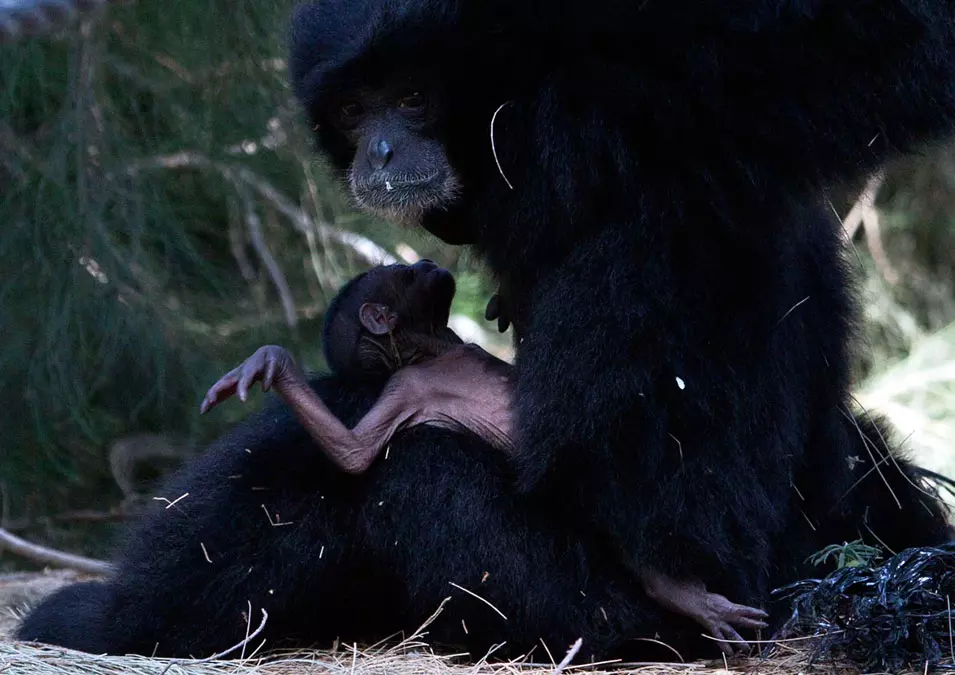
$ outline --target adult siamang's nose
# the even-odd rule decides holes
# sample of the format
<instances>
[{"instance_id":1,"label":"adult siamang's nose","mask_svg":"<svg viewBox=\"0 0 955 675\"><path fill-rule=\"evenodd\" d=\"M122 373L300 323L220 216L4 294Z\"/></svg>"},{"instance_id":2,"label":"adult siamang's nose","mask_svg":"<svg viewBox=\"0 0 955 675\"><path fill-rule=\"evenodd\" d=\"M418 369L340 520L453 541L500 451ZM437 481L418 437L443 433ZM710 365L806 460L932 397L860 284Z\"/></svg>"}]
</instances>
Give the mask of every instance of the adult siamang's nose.
<instances>
[{"instance_id":1,"label":"adult siamang's nose","mask_svg":"<svg viewBox=\"0 0 955 675\"><path fill-rule=\"evenodd\" d=\"M368 146L367 155L368 160L373 170L378 171L383 170L394 154L392 147L385 139L373 139Z\"/></svg>"}]
</instances>

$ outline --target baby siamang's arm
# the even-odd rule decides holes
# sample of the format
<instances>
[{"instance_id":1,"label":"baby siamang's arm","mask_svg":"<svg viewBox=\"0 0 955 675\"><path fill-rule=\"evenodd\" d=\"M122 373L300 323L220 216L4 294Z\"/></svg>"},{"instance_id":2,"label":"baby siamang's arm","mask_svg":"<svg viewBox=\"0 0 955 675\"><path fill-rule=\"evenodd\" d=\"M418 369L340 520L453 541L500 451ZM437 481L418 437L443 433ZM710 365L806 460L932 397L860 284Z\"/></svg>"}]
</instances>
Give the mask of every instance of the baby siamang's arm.
<instances>
[{"instance_id":1,"label":"baby siamang's arm","mask_svg":"<svg viewBox=\"0 0 955 675\"><path fill-rule=\"evenodd\" d=\"M236 393L243 402L247 399L249 389L258 381L262 382L263 390L267 391L273 388L291 409L309 434L335 464L346 473L357 474L366 471L399 428L412 420L419 411L410 387L403 386L400 375L393 376L376 403L353 429L349 430L325 405L308 384L304 374L296 365L288 352L283 348L269 345L261 348L242 364L222 377L208 392L201 406L202 414Z\"/></svg>"},{"instance_id":2,"label":"baby siamang's arm","mask_svg":"<svg viewBox=\"0 0 955 675\"><path fill-rule=\"evenodd\" d=\"M307 384L305 376L285 349L270 345L259 349L241 365L225 375L209 390L200 408L202 414L236 393L243 402L247 399L249 388L261 380L264 390L274 389L292 410L310 435L334 463L346 473L359 474L366 470L400 429L421 424L466 429L498 448L506 450L514 447L510 437L511 390L508 378L492 371L502 363L473 344L456 346L445 354L418 365L406 366L392 375L376 403L352 430L347 429Z\"/></svg>"}]
</instances>

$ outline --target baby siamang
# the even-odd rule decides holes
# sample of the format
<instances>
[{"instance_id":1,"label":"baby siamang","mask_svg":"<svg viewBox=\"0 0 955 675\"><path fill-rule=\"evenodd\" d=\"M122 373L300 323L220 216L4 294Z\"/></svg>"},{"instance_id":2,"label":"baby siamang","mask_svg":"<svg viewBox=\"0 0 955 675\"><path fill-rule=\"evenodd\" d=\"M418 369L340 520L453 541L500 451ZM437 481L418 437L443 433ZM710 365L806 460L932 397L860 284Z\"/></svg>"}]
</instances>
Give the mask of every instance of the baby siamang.
<instances>
[{"instance_id":1,"label":"baby siamang","mask_svg":"<svg viewBox=\"0 0 955 675\"><path fill-rule=\"evenodd\" d=\"M562 514L565 522L602 535L633 570L646 565L679 579L701 578L710 588L745 604L765 605L771 588L802 574L805 557L825 544L857 537L894 548L945 541L950 534L942 508L923 492L911 467L897 461L877 424L851 406L848 363L856 313L839 228L825 205L824 188L831 182L858 178L887 159L950 134L955 126L955 4L950 0L770 0L731 2L710 0L561 2L526 0L325 0L298 7L292 22L290 70L295 91L312 119L319 145L362 208L404 224L419 224L450 243L472 243L507 288L504 298L522 334L516 363L517 479L520 490L536 504Z\"/></svg>"}]
</instances>

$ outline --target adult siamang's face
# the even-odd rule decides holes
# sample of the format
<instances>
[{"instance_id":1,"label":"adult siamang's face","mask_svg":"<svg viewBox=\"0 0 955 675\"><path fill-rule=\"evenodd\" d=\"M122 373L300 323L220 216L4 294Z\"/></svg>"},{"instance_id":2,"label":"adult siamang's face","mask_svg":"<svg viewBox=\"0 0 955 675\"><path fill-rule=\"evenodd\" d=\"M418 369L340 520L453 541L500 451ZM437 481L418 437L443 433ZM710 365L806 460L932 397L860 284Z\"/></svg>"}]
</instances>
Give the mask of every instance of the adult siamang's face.
<instances>
[{"instance_id":1,"label":"adult siamang's face","mask_svg":"<svg viewBox=\"0 0 955 675\"><path fill-rule=\"evenodd\" d=\"M441 102L433 92L410 81L376 90L357 89L337 98L327 112L328 120L349 142L354 149L354 156L347 174L351 192L359 207L369 212L403 224L420 224L425 213L446 208L457 198L460 186L459 178L450 164L438 133L441 120Z\"/></svg>"}]
</instances>

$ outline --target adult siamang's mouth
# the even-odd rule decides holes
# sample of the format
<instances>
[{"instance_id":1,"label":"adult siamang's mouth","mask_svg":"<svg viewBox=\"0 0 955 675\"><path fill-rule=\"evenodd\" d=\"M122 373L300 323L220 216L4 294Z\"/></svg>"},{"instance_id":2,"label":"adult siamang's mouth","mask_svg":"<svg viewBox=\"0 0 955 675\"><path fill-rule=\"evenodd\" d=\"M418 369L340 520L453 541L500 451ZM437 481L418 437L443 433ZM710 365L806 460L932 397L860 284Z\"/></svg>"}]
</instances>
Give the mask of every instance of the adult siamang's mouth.
<instances>
[{"instance_id":1,"label":"adult siamang's mouth","mask_svg":"<svg viewBox=\"0 0 955 675\"><path fill-rule=\"evenodd\" d=\"M459 191L459 184L456 176L451 171L439 171L423 175L415 174L397 174L385 172L374 172L367 177L357 178L353 173L350 177L350 186L358 207L387 219L402 222L419 222L425 212L447 208L457 196Z\"/></svg>"},{"instance_id":2,"label":"adult siamang's mouth","mask_svg":"<svg viewBox=\"0 0 955 675\"><path fill-rule=\"evenodd\" d=\"M420 189L441 183L442 171L436 171L426 175L414 174L396 174L386 171L372 172L365 181L365 189L383 189L387 192L398 190Z\"/></svg>"},{"instance_id":3,"label":"adult siamang's mouth","mask_svg":"<svg viewBox=\"0 0 955 675\"><path fill-rule=\"evenodd\" d=\"M416 175L396 175L383 172L376 172L363 181L353 181L353 191L361 204L374 208L389 208L403 210L409 209L423 211L448 201L455 191L454 187L448 185L448 177L443 171L422 176Z\"/></svg>"}]
</instances>

